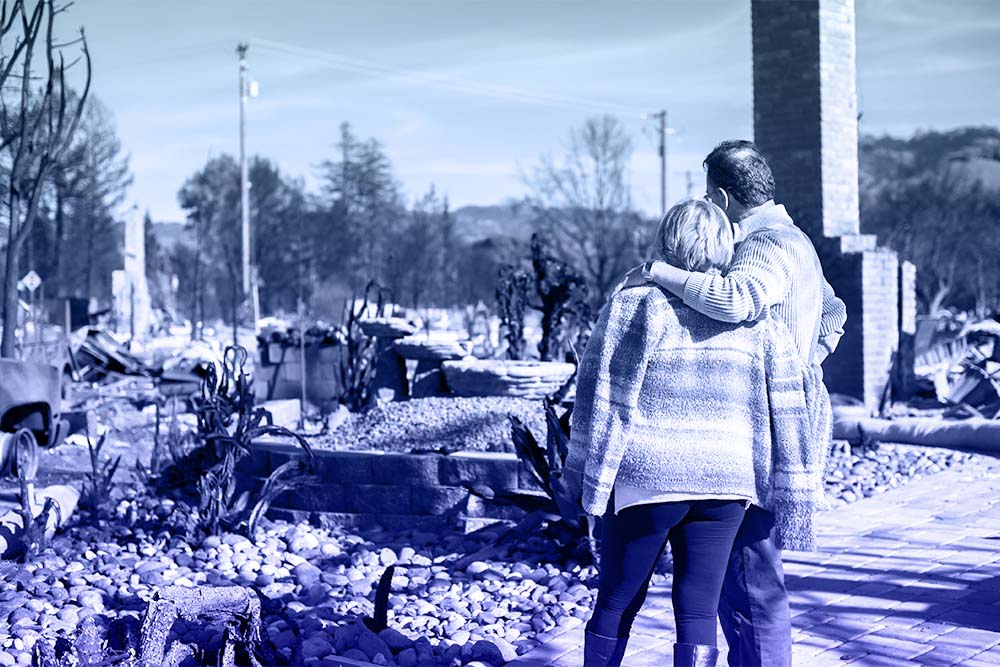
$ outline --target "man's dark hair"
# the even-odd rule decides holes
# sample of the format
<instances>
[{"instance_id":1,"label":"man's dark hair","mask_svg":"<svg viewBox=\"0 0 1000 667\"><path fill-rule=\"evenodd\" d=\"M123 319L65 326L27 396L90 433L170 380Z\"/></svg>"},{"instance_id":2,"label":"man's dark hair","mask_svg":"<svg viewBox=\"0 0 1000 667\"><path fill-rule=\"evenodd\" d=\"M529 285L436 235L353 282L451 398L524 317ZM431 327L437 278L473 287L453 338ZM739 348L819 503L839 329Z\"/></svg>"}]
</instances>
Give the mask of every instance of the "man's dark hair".
<instances>
[{"instance_id":1,"label":"man's dark hair","mask_svg":"<svg viewBox=\"0 0 1000 667\"><path fill-rule=\"evenodd\" d=\"M774 197L774 180L772 172L765 158L752 142L744 140L727 140L718 144L704 160L703 165L711 182L716 186L724 189L744 206L751 207L759 206Z\"/></svg>"}]
</instances>

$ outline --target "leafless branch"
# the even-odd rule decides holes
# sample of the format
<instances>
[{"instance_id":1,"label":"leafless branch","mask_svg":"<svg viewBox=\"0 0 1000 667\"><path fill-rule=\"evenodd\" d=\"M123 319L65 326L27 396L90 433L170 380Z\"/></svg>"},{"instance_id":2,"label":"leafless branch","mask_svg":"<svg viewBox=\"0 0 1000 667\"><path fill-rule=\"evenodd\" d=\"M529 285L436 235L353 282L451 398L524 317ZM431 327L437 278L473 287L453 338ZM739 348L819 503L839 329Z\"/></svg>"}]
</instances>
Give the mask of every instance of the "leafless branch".
<instances>
[{"instance_id":1,"label":"leafless branch","mask_svg":"<svg viewBox=\"0 0 1000 667\"><path fill-rule=\"evenodd\" d=\"M53 48L60 49L67 48L74 45L79 44L83 41L81 38L77 38L66 42L57 43L53 44Z\"/></svg>"},{"instance_id":2,"label":"leafless branch","mask_svg":"<svg viewBox=\"0 0 1000 667\"><path fill-rule=\"evenodd\" d=\"M84 32L69 44L80 44L87 67L84 87L71 114L68 109L65 57L54 39L55 16L65 10L68 5L57 8L54 0L40 0L29 17L21 0L16 0L11 14L7 14L7 0L4 0L0 29L12 29L16 14L20 16L22 33L15 48L15 53L0 71L0 86L10 77L15 64L20 65L20 99L13 123L10 118L11 110L4 99L0 96L0 121L4 133L0 149L12 150L9 166L10 184L4 196L9 222L3 297L5 319L0 354L7 356L13 353L17 294L16 287L18 256L31 231L40 199L48 184L49 173L70 147L83 113L91 85L91 61ZM33 52L41 35L43 19L45 23L45 52L47 77L41 95L32 99ZM58 85L58 101L54 94Z\"/></svg>"},{"instance_id":3,"label":"leafless branch","mask_svg":"<svg viewBox=\"0 0 1000 667\"><path fill-rule=\"evenodd\" d=\"M22 0L16 0L9 20L3 27L0 37L7 33L13 25L15 18L20 15L24 29L24 38L20 38L15 42L15 46L8 61L0 72L0 85L7 80L21 55L28 47L34 45L34 36L29 39L28 35L37 35L37 30L31 30L28 26L35 26L40 24L44 7L42 3L37 4L29 22L27 19ZM30 58L30 52L27 57Z\"/></svg>"}]
</instances>

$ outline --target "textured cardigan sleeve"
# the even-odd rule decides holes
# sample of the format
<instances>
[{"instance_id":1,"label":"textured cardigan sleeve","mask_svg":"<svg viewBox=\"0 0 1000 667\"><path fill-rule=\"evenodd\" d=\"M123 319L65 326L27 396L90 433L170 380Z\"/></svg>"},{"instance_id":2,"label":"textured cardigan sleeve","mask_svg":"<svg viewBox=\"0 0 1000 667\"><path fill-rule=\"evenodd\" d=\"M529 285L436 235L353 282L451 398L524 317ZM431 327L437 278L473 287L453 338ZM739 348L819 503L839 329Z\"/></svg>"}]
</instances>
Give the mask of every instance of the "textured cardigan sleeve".
<instances>
[{"instance_id":1,"label":"textured cardigan sleeve","mask_svg":"<svg viewBox=\"0 0 1000 667\"><path fill-rule=\"evenodd\" d=\"M650 358L657 347L664 327L663 309L667 307L658 287L627 288L614 295L601 315L581 360L576 397L571 427L571 439L566 467L583 475L583 507L589 514L602 515L605 511L629 437L632 422Z\"/></svg>"},{"instance_id":2,"label":"textured cardigan sleeve","mask_svg":"<svg viewBox=\"0 0 1000 667\"><path fill-rule=\"evenodd\" d=\"M748 236L742 243L726 276L694 273L689 276L685 284L683 298L685 304L715 320L732 323L758 320L769 307L779 303L788 291L791 272L791 261L785 249L766 233L755 233Z\"/></svg>"},{"instance_id":3,"label":"textured cardigan sleeve","mask_svg":"<svg viewBox=\"0 0 1000 667\"><path fill-rule=\"evenodd\" d=\"M783 324L770 320L770 335L766 336L765 355L765 370L772 439L772 464L769 493L763 505L775 514L777 538L781 548L803 551L815 550L815 533L813 517L822 499L822 474L829 443L818 436L814 413L822 406L809 404L817 400L814 384L819 381L813 371L804 367L800 360L790 335Z\"/></svg>"},{"instance_id":4,"label":"textured cardigan sleeve","mask_svg":"<svg viewBox=\"0 0 1000 667\"><path fill-rule=\"evenodd\" d=\"M814 363L818 364L835 351L844 332L844 328L847 318L846 304L841 299L837 297L831 285L824 278L823 285L823 304Z\"/></svg>"}]
</instances>

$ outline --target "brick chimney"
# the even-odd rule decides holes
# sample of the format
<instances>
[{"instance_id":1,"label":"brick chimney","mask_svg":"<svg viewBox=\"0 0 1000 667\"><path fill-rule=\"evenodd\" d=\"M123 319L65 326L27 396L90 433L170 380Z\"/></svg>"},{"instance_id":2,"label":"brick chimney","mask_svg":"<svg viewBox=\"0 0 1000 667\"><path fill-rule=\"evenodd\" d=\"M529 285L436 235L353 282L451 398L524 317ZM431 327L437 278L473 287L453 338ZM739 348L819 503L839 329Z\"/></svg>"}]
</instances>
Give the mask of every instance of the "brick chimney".
<instances>
[{"instance_id":1,"label":"brick chimney","mask_svg":"<svg viewBox=\"0 0 1000 667\"><path fill-rule=\"evenodd\" d=\"M876 411L889 381L893 357L899 341L900 285L912 286L912 281L899 281L899 260L893 251L878 247L874 236L860 234L858 182L858 137L855 50L855 13L853 0L797 0L790 2L751 0L752 22L755 142L770 161L776 181L776 201L785 204L797 225L811 237L821 257L827 278L848 307L848 325L837 352L824 364L825 378L831 393L842 393L861 399L871 411Z\"/></svg>"}]
</instances>

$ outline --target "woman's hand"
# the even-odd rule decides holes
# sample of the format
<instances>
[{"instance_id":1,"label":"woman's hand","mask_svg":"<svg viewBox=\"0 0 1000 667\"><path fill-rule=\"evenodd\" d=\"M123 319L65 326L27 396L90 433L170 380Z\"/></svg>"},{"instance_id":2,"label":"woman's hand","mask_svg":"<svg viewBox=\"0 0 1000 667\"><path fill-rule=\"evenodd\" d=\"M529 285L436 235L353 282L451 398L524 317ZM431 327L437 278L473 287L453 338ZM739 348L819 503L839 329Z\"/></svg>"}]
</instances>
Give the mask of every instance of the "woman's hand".
<instances>
[{"instance_id":1,"label":"woman's hand","mask_svg":"<svg viewBox=\"0 0 1000 667\"><path fill-rule=\"evenodd\" d=\"M644 265L639 265L629 270L616 286L614 291L616 292L629 287L634 287L644 285L649 282L643 272Z\"/></svg>"}]
</instances>

